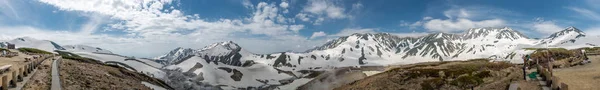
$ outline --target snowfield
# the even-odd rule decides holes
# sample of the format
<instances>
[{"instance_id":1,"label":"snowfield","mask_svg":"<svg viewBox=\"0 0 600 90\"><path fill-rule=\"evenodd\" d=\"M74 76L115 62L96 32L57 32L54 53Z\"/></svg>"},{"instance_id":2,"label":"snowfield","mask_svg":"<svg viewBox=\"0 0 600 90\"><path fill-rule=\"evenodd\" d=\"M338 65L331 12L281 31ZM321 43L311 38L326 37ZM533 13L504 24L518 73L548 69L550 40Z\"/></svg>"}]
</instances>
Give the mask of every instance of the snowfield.
<instances>
[{"instance_id":1,"label":"snowfield","mask_svg":"<svg viewBox=\"0 0 600 90\"><path fill-rule=\"evenodd\" d=\"M91 58L97 60L101 61L105 63L110 62L117 62L125 64L131 67L137 71L138 72L143 72L143 73L153 77L164 77L165 73L161 70L158 68L162 67L162 65L155 62L142 62L146 60L125 60L129 58L125 57L116 55L107 54L103 54L90 52L71 52L71 53L79 55L83 57Z\"/></svg>"},{"instance_id":2,"label":"snowfield","mask_svg":"<svg viewBox=\"0 0 600 90\"><path fill-rule=\"evenodd\" d=\"M97 47L95 47L84 45L66 45L61 47L65 48L64 49L70 52L87 52L102 53L112 54L112 52L107 50L102 49Z\"/></svg>"},{"instance_id":3,"label":"snowfield","mask_svg":"<svg viewBox=\"0 0 600 90\"><path fill-rule=\"evenodd\" d=\"M57 53L52 51L57 50L65 50L65 49L56 43L48 40L39 40L29 37L21 37L23 38L19 38L9 41L8 42L8 43L15 44L15 47L18 48L24 47L29 48L35 48L46 51L54 53ZM5 46L7 45L3 45L1 46Z\"/></svg>"}]
</instances>

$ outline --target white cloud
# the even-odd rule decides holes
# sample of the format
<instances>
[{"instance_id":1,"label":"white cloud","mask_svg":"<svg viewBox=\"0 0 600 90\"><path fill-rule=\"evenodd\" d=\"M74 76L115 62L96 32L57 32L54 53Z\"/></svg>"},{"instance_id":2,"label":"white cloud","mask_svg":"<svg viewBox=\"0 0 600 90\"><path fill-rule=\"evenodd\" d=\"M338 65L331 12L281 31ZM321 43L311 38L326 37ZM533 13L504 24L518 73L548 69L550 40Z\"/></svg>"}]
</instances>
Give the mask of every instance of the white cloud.
<instances>
[{"instance_id":1,"label":"white cloud","mask_svg":"<svg viewBox=\"0 0 600 90\"><path fill-rule=\"evenodd\" d=\"M321 31L317 32L314 32L310 38L311 39L312 39L325 36L327 35L325 32Z\"/></svg>"},{"instance_id":2,"label":"white cloud","mask_svg":"<svg viewBox=\"0 0 600 90\"><path fill-rule=\"evenodd\" d=\"M254 5L248 0L242 0L242 5L247 8L254 8Z\"/></svg>"},{"instance_id":3,"label":"white cloud","mask_svg":"<svg viewBox=\"0 0 600 90\"><path fill-rule=\"evenodd\" d=\"M430 20L434 18L427 16L425 18L424 16L422 20Z\"/></svg>"},{"instance_id":4,"label":"white cloud","mask_svg":"<svg viewBox=\"0 0 600 90\"><path fill-rule=\"evenodd\" d=\"M284 8L284 9L289 7L289 4L286 2L282 2L278 5L283 8Z\"/></svg>"},{"instance_id":5,"label":"white cloud","mask_svg":"<svg viewBox=\"0 0 600 90\"><path fill-rule=\"evenodd\" d=\"M321 25L322 23L325 19L326 18L317 18L314 22L313 24L316 25Z\"/></svg>"},{"instance_id":6,"label":"white cloud","mask_svg":"<svg viewBox=\"0 0 600 90\"><path fill-rule=\"evenodd\" d=\"M289 3L288 3L284 1L283 1L278 5L283 9L283 13L289 13L289 10L287 8L289 7Z\"/></svg>"},{"instance_id":7,"label":"white cloud","mask_svg":"<svg viewBox=\"0 0 600 90\"><path fill-rule=\"evenodd\" d=\"M555 24L555 22L551 21L545 21L541 20L536 22L533 24L533 29L539 33L546 35L548 35L562 30L565 29Z\"/></svg>"},{"instance_id":8,"label":"white cloud","mask_svg":"<svg viewBox=\"0 0 600 90\"><path fill-rule=\"evenodd\" d=\"M468 19L460 18L455 20L451 19L441 20L443 19L434 19L424 22L423 27L428 30L430 31L447 32L454 32L467 30L468 28L485 27L497 27L505 25L505 21L501 19L496 19L477 21L470 20Z\"/></svg>"},{"instance_id":9,"label":"white cloud","mask_svg":"<svg viewBox=\"0 0 600 90\"><path fill-rule=\"evenodd\" d=\"M344 12L345 9L342 7L335 5L334 5L332 1L322 0L311 0L308 5L304 8L304 11L312 14L321 15L325 15L330 18L345 18L346 16Z\"/></svg>"},{"instance_id":10,"label":"white cloud","mask_svg":"<svg viewBox=\"0 0 600 90\"><path fill-rule=\"evenodd\" d=\"M300 13L296 14L296 18L297 18L303 21L308 21L312 20L309 18L313 18L312 24L317 25L321 25L321 23L327 19L343 19L351 17L351 16L347 14L345 9L342 5L338 5L333 2L334 1L328 0L310 0ZM362 7L362 4L358 3L352 5L352 9L357 9Z\"/></svg>"},{"instance_id":11,"label":"white cloud","mask_svg":"<svg viewBox=\"0 0 600 90\"><path fill-rule=\"evenodd\" d=\"M300 13L296 15L296 19L297 18L303 21L308 21L311 19L307 16L309 15L304 13Z\"/></svg>"},{"instance_id":12,"label":"white cloud","mask_svg":"<svg viewBox=\"0 0 600 90\"><path fill-rule=\"evenodd\" d=\"M295 32L300 32L298 31L304 28L304 25L291 25L290 24L289 29Z\"/></svg>"}]
</instances>

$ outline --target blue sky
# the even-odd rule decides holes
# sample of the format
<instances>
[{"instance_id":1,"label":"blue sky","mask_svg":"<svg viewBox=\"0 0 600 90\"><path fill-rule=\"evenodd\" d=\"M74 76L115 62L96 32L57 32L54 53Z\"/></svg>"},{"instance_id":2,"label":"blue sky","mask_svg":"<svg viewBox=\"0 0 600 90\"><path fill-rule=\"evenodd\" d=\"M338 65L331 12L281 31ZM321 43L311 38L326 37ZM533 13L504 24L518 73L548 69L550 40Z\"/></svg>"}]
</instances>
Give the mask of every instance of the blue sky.
<instances>
[{"instance_id":1,"label":"blue sky","mask_svg":"<svg viewBox=\"0 0 600 90\"><path fill-rule=\"evenodd\" d=\"M403 36L418 36L436 32L459 33L469 28L482 27L510 27L534 38L544 37L554 32L559 31L569 26L574 26L584 31L588 34L600 34L600 6L594 5L600 3L600 1L590 0L448 0L267 0L263 1L251 0L0 0L0 40L9 40L18 37L30 37L41 39L51 40L63 45L80 44L101 47L119 54L144 57L155 57L177 47L182 47L199 49L212 43L224 41L233 41L250 51L257 53L268 53L286 51L303 51L309 48L322 44L328 40L354 33L366 33L385 32Z\"/></svg>"}]
</instances>

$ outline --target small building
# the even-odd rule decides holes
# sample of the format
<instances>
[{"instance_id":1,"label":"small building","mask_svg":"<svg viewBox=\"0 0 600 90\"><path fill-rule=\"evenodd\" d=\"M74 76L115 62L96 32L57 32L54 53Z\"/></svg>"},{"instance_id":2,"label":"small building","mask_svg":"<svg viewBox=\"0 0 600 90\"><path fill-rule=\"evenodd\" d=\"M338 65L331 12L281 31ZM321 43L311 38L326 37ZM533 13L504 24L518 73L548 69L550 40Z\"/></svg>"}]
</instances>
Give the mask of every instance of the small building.
<instances>
[{"instance_id":1,"label":"small building","mask_svg":"<svg viewBox=\"0 0 600 90\"><path fill-rule=\"evenodd\" d=\"M9 44L11 43L7 44L7 49L15 49L15 44Z\"/></svg>"}]
</instances>

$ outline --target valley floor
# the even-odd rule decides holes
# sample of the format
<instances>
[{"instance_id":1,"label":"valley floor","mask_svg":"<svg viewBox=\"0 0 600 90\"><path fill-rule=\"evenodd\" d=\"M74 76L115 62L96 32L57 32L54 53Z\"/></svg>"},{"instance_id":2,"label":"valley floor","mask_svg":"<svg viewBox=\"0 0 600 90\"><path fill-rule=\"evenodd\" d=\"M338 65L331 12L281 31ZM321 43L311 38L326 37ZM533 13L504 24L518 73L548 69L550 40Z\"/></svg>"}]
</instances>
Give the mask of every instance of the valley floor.
<instances>
[{"instance_id":1,"label":"valley floor","mask_svg":"<svg viewBox=\"0 0 600 90\"><path fill-rule=\"evenodd\" d=\"M574 90L592 90L600 88L600 56L589 56L589 57L592 62L588 64L575 66L573 67L557 69L554 69L554 76L558 77L560 78L560 82L563 82L568 85L568 88Z\"/></svg>"}]
</instances>

